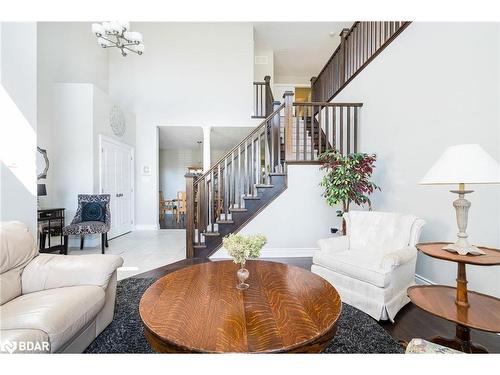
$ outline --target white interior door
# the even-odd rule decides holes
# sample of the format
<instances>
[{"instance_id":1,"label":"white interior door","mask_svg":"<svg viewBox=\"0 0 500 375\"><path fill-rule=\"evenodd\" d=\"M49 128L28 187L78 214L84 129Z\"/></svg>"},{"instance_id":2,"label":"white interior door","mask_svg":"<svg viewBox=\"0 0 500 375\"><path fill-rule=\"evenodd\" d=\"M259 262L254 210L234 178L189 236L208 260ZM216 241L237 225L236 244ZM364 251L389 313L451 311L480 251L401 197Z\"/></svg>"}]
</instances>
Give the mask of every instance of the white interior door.
<instances>
[{"instance_id":1,"label":"white interior door","mask_svg":"<svg viewBox=\"0 0 500 375\"><path fill-rule=\"evenodd\" d=\"M111 228L108 237L112 238L131 231L133 227L133 149L129 146L102 136L100 138L101 149L100 166L100 192L106 194L110 194Z\"/></svg>"}]
</instances>

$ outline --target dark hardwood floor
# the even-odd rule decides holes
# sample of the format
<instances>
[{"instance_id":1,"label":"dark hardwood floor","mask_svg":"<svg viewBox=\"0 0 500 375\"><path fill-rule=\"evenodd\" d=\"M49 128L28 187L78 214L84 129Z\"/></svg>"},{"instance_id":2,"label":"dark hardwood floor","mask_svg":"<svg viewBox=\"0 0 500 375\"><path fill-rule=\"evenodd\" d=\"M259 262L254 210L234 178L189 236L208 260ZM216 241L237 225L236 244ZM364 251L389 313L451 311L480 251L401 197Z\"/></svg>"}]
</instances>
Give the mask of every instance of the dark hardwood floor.
<instances>
[{"instance_id":1,"label":"dark hardwood floor","mask_svg":"<svg viewBox=\"0 0 500 375\"><path fill-rule=\"evenodd\" d=\"M434 316L418 308L410 302L399 312L395 318L395 322L385 321L378 322L395 340L404 344L408 343L412 338L422 338L428 340L435 336L454 337L455 333L455 324ZM174 263L140 274L132 277L147 278L158 278L166 274L187 266L212 261L208 259L193 258L184 260ZM500 335L493 333L489 333L471 329L471 337L473 342L482 345L491 353L500 353ZM306 269L310 269L312 262L312 258L308 257L300 258L296 257L294 258L282 258L262 259L266 260L291 264Z\"/></svg>"},{"instance_id":2,"label":"dark hardwood floor","mask_svg":"<svg viewBox=\"0 0 500 375\"><path fill-rule=\"evenodd\" d=\"M185 223L185 217L181 215L181 218L179 222L176 221L176 217L174 215L170 214L164 214L164 219L159 221L160 229L184 229L186 228Z\"/></svg>"}]
</instances>

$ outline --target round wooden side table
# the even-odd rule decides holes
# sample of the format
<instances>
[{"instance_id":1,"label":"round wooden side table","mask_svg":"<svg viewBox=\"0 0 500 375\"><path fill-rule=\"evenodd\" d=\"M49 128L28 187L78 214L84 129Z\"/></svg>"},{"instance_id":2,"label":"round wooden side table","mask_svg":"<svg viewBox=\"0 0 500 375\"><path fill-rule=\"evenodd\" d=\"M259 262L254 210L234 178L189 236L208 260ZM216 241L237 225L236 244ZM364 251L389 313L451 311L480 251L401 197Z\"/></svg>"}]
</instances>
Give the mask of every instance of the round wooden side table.
<instances>
[{"instance_id":1,"label":"round wooden side table","mask_svg":"<svg viewBox=\"0 0 500 375\"><path fill-rule=\"evenodd\" d=\"M427 243L417 244L417 249L427 255L438 259L456 262L458 266L457 271L457 288L453 287L437 285L410 287L407 292L410 299L418 307L434 315L456 323L456 336L452 339L438 337L432 338L432 342L469 353L484 353L488 351L483 347L473 344L470 339L470 328L496 333L500 332L500 299L495 297L467 290L466 264L485 266L500 265L500 250L480 247L487 254L483 255L461 255L441 249L448 243L440 242L438 243Z\"/></svg>"},{"instance_id":2,"label":"round wooden side table","mask_svg":"<svg viewBox=\"0 0 500 375\"><path fill-rule=\"evenodd\" d=\"M247 261L246 266L250 274L248 281L250 287L243 291L236 288L237 281L236 274L238 266L231 261L216 261L187 267L166 275L150 286L141 299L139 309L146 337L152 348L157 352L221 353L228 352L272 353L294 352L310 353L323 351L335 335L341 310L341 299L335 288L322 278L306 270L285 264L265 261Z\"/></svg>"}]
</instances>

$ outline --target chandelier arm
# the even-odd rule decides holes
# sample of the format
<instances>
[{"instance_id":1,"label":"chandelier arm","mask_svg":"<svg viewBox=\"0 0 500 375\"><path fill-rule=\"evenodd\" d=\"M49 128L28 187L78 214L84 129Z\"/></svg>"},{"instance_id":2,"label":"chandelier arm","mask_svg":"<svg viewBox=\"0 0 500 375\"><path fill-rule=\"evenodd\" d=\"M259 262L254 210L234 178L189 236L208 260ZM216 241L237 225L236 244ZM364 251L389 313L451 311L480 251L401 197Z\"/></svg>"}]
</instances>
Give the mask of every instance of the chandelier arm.
<instances>
[{"instance_id":1,"label":"chandelier arm","mask_svg":"<svg viewBox=\"0 0 500 375\"><path fill-rule=\"evenodd\" d=\"M123 48L131 52L135 52L134 53L138 54L138 52L129 48L125 46L123 46Z\"/></svg>"}]
</instances>

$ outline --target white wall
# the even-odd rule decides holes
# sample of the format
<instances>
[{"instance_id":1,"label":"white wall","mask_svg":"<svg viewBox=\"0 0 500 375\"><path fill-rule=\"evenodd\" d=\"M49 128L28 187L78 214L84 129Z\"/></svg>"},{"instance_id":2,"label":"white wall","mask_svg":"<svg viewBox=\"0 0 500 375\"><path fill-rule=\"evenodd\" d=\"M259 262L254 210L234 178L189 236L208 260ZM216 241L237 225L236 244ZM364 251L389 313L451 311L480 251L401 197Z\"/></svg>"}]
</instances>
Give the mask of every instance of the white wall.
<instances>
[{"instance_id":1,"label":"white wall","mask_svg":"<svg viewBox=\"0 0 500 375\"><path fill-rule=\"evenodd\" d=\"M374 179L382 190L373 196L374 209L413 213L427 220L421 241L455 241L457 229L452 201L457 197L447 191L453 186L420 186L418 182L447 146L466 143L478 143L496 159L500 161L499 70L500 32L498 23L424 23L414 22L410 26L336 97L334 101L352 101L365 103L361 112L360 151L378 153L378 159ZM468 232L473 243L500 248L500 187L496 185L472 187L476 191L467 197L473 203L469 213ZM456 264L430 258L419 254L416 273L436 283L455 285ZM468 267L469 289L500 296L500 267Z\"/></svg>"},{"instance_id":2,"label":"white wall","mask_svg":"<svg viewBox=\"0 0 500 375\"><path fill-rule=\"evenodd\" d=\"M1 81L0 102L1 106L0 117L0 155L1 159L0 184L0 220L19 220L27 224L34 234L36 229L36 124L36 44L37 38L36 23L2 22L0 26L0 72Z\"/></svg>"},{"instance_id":3,"label":"white wall","mask_svg":"<svg viewBox=\"0 0 500 375\"><path fill-rule=\"evenodd\" d=\"M256 64L254 58L254 80L260 82L264 81L264 77L268 75L271 77L271 84L275 83L274 70L274 55L273 50L269 49L258 49L256 48L254 52L255 58L265 56L267 59L267 64Z\"/></svg>"},{"instance_id":4,"label":"white wall","mask_svg":"<svg viewBox=\"0 0 500 375\"><path fill-rule=\"evenodd\" d=\"M93 117L93 84L55 84L53 90L54 105L52 118L54 134L59 134L52 142L52 160L51 164L52 174L51 186L53 193L52 205L66 208L66 220L69 224L77 211L77 194L90 194L94 192L93 149L92 129Z\"/></svg>"},{"instance_id":5,"label":"white wall","mask_svg":"<svg viewBox=\"0 0 500 375\"><path fill-rule=\"evenodd\" d=\"M94 192L99 193L99 151L99 136L102 135L111 138L135 148L136 127L135 120L135 116L127 110L120 108L124 116L125 122L125 132L121 137L114 134L110 125L110 111L115 104L108 95L97 86L92 86L93 90L92 94L93 106L92 132L93 146L93 168Z\"/></svg>"},{"instance_id":6,"label":"white wall","mask_svg":"<svg viewBox=\"0 0 500 375\"><path fill-rule=\"evenodd\" d=\"M239 232L243 234L251 234L262 233L269 239L262 252L262 257L276 257L311 256L316 249L318 239L330 237L330 227L340 227L340 220L336 215L336 208L328 206L325 199L321 195L324 189L318 185L325 173L316 165L289 165L288 170L288 186L286 190L244 227ZM213 257L227 257L227 252L222 247Z\"/></svg>"},{"instance_id":7,"label":"white wall","mask_svg":"<svg viewBox=\"0 0 500 375\"><path fill-rule=\"evenodd\" d=\"M54 105L57 109L58 103L53 103L53 84L58 83L87 83L95 85L104 92L108 92L108 52L97 45L96 37L91 33L91 22L38 22L37 26L38 40L37 67L38 71L37 100L38 104L37 119L37 126L38 146L46 149L51 163L56 162L53 157L52 141L57 135L53 130L53 124L52 109ZM50 167L47 176L46 184L48 196L42 198L45 206L50 206L55 203L52 179L55 171Z\"/></svg>"},{"instance_id":8,"label":"white wall","mask_svg":"<svg viewBox=\"0 0 500 375\"><path fill-rule=\"evenodd\" d=\"M161 149L159 153L159 190L163 192L165 199L171 199L176 198L178 191L186 191L186 181L184 176L187 172L187 167L199 164L200 156L199 150L187 149Z\"/></svg>"},{"instance_id":9,"label":"white wall","mask_svg":"<svg viewBox=\"0 0 500 375\"><path fill-rule=\"evenodd\" d=\"M99 135L104 135L134 147L136 130L134 116L123 110L126 121L126 133L121 137L114 135L109 124L109 114L113 103L105 93L94 85L77 83L72 84L64 83L57 83L53 87L52 131L57 135L52 142L52 150L51 169L53 170L52 185L53 194L52 205L66 208L66 219L67 223L71 222L77 210L77 194L99 193ZM99 243L97 238L86 242L86 246L95 246ZM77 242L72 241L69 245L74 246Z\"/></svg>"},{"instance_id":10,"label":"white wall","mask_svg":"<svg viewBox=\"0 0 500 375\"><path fill-rule=\"evenodd\" d=\"M122 108L128 108L136 114L137 127L136 148L136 166L138 170L144 165L150 166L152 171L157 170L158 152L153 145L157 142L157 126L182 126L186 125L209 126L256 126L258 122L251 119L253 100L252 96L253 68L253 30L251 24L243 23L132 23L132 28L143 33L146 50L142 56L129 55L125 59L116 51L109 51L109 95L120 104ZM157 199L158 189L158 176L139 175L136 187L136 225L145 228L156 228L158 213Z\"/></svg>"}]
</instances>

